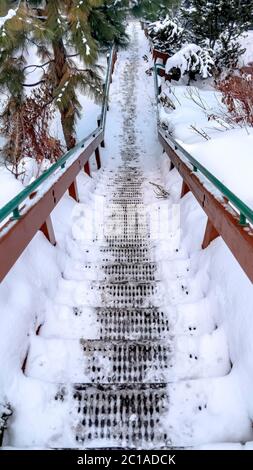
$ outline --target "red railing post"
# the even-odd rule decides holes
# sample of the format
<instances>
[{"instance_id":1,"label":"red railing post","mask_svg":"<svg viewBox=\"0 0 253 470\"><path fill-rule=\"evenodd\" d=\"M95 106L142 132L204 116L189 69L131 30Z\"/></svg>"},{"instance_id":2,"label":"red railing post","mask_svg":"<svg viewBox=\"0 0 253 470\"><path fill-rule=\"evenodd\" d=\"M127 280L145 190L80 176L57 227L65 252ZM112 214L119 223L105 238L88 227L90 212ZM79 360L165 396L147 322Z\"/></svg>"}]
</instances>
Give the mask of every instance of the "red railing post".
<instances>
[{"instance_id":1,"label":"red railing post","mask_svg":"<svg viewBox=\"0 0 253 470\"><path fill-rule=\"evenodd\" d=\"M51 216L49 215L44 223L41 227L40 229L51 244L55 246L56 244L56 240L52 222Z\"/></svg>"},{"instance_id":2,"label":"red railing post","mask_svg":"<svg viewBox=\"0 0 253 470\"><path fill-rule=\"evenodd\" d=\"M185 181L183 181L182 186L181 194L181 198L183 198L190 190L188 186Z\"/></svg>"},{"instance_id":3,"label":"red railing post","mask_svg":"<svg viewBox=\"0 0 253 470\"><path fill-rule=\"evenodd\" d=\"M84 166L84 171L87 175L91 177L91 173L89 161L87 161Z\"/></svg>"},{"instance_id":4,"label":"red railing post","mask_svg":"<svg viewBox=\"0 0 253 470\"><path fill-rule=\"evenodd\" d=\"M208 247L213 240L220 236L219 234L213 225L209 217L207 221L205 233L202 245L202 249L204 249Z\"/></svg>"},{"instance_id":5,"label":"red railing post","mask_svg":"<svg viewBox=\"0 0 253 470\"><path fill-rule=\"evenodd\" d=\"M79 198L77 183L76 178L75 178L73 182L71 184L68 190L69 194L74 200L78 202L80 201Z\"/></svg>"},{"instance_id":6,"label":"red railing post","mask_svg":"<svg viewBox=\"0 0 253 470\"><path fill-rule=\"evenodd\" d=\"M98 171L101 167L101 161L99 147L95 149L95 155L97 166Z\"/></svg>"}]
</instances>

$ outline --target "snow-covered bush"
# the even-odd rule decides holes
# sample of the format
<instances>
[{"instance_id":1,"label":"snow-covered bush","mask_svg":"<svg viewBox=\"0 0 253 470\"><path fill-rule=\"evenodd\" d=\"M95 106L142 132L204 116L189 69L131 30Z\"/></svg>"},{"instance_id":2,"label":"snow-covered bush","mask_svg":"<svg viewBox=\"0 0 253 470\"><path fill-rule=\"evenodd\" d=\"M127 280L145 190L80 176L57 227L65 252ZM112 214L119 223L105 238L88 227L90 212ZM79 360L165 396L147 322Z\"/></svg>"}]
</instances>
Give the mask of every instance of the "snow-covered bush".
<instances>
[{"instance_id":1,"label":"snow-covered bush","mask_svg":"<svg viewBox=\"0 0 253 470\"><path fill-rule=\"evenodd\" d=\"M181 47L183 41L184 33L184 28L180 27L176 20L172 19L167 16L163 20L152 23L148 26L148 34L151 39L153 44L155 48L168 53L173 53Z\"/></svg>"},{"instance_id":2,"label":"snow-covered bush","mask_svg":"<svg viewBox=\"0 0 253 470\"><path fill-rule=\"evenodd\" d=\"M244 51L240 43L240 39L242 34L247 31L252 22L253 12L253 0L217 0L213 1L195 0L182 0L180 12L180 19L181 23L190 33L191 37L191 41L203 47L209 47L215 51L216 56L215 63L217 67L217 72L221 73L225 69L233 69L237 67L239 59Z\"/></svg>"},{"instance_id":3,"label":"snow-covered bush","mask_svg":"<svg viewBox=\"0 0 253 470\"><path fill-rule=\"evenodd\" d=\"M205 44L208 40L208 47L215 48L216 42L220 40L222 35L225 33L228 41L239 38L242 33L247 30L252 21L253 9L253 0L182 0L181 7L181 20L185 28L189 29L193 33L194 41L201 45Z\"/></svg>"},{"instance_id":4,"label":"snow-covered bush","mask_svg":"<svg viewBox=\"0 0 253 470\"><path fill-rule=\"evenodd\" d=\"M232 117L234 122L243 124L247 123L253 126L253 64L242 68L237 74L231 75L217 83L217 87L220 92L222 92L222 102L226 105L228 110Z\"/></svg>"},{"instance_id":5,"label":"snow-covered bush","mask_svg":"<svg viewBox=\"0 0 253 470\"><path fill-rule=\"evenodd\" d=\"M215 65L213 55L213 51L206 49L200 47L195 44L188 44L175 54L167 60L166 67L166 74L171 76L171 78L177 80L183 76L188 74L189 82L193 79L193 81L198 74L201 78L205 79L212 76L213 69Z\"/></svg>"}]
</instances>

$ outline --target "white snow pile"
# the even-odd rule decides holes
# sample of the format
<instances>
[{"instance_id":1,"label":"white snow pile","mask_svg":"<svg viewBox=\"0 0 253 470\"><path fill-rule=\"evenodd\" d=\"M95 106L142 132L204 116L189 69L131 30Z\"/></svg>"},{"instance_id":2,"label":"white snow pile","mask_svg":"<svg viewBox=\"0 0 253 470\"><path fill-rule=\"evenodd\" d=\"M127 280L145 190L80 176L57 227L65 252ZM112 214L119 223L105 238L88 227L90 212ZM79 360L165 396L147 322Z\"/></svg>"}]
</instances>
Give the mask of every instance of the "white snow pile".
<instances>
[{"instance_id":1,"label":"white snow pile","mask_svg":"<svg viewBox=\"0 0 253 470\"><path fill-rule=\"evenodd\" d=\"M167 60L166 65L166 73L169 74L171 73L173 69L179 69L181 73L181 76L191 73L194 74L198 74L205 79L212 76L212 68L214 65L214 60L211 55L211 51L204 49L199 46L195 44L189 44L184 46L181 50L177 52L171 57Z\"/></svg>"},{"instance_id":2,"label":"white snow pile","mask_svg":"<svg viewBox=\"0 0 253 470\"><path fill-rule=\"evenodd\" d=\"M175 106L175 110L169 109L160 105L159 109L160 123L172 133L174 138L192 155L234 193L251 207L253 207L252 186L253 158L252 160L253 129L245 125L239 126L230 122L227 110L223 104L221 93L209 86L205 89L182 85L171 87L164 85L162 93L168 96Z\"/></svg>"}]
</instances>

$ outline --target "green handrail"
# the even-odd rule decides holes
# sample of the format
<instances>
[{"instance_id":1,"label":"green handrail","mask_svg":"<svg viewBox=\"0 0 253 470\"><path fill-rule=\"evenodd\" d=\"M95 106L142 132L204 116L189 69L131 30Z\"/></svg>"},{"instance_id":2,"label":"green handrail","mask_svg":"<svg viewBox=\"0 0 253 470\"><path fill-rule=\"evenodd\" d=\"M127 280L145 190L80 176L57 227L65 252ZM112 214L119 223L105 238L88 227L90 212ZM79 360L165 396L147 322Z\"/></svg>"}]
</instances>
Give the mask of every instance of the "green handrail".
<instances>
[{"instance_id":1,"label":"green handrail","mask_svg":"<svg viewBox=\"0 0 253 470\"><path fill-rule=\"evenodd\" d=\"M50 176L54 174L56 170L60 168L64 170L66 163L73 155L76 151L83 147L88 140L96 138L101 133L104 131L105 127L107 108L107 104L109 96L110 79L113 59L115 52L115 46L113 45L111 49L107 70L104 97L103 101L101 123L96 129L83 139L74 147L66 153L55 163L51 165L49 169L45 171L34 181L12 199L4 206L0 210L0 223L12 214L13 220L18 220L21 216L19 206L45 182Z\"/></svg>"},{"instance_id":2,"label":"green handrail","mask_svg":"<svg viewBox=\"0 0 253 470\"><path fill-rule=\"evenodd\" d=\"M247 221L253 224L253 210L245 203L238 197L226 186L189 153L171 136L168 137L165 131L160 128L159 119L158 115L158 121L159 133L163 138L170 146L173 150L178 151L191 163L194 172L200 171L215 187L226 199L239 211L240 217L239 223L243 226L247 225ZM159 90L157 68L161 68L161 64L154 64L154 73L155 89L157 104L157 108L159 104Z\"/></svg>"}]
</instances>

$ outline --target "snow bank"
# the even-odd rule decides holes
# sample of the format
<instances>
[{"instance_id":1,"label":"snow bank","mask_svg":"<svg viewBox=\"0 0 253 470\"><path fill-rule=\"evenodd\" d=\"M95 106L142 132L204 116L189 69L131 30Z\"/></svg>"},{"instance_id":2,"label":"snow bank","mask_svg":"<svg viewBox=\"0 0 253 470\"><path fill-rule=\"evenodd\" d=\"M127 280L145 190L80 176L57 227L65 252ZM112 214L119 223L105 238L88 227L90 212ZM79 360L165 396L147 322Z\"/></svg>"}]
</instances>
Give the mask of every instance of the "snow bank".
<instances>
[{"instance_id":1,"label":"snow bank","mask_svg":"<svg viewBox=\"0 0 253 470\"><path fill-rule=\"evenodd\" d=\"M174 138L179 141L182 146L233 192L252 208L253 206L252 185L253 160L252 156L253 134L253 129L249 127L240 127L227 123L225 119L226 114L226 110L221 102L221 95L214 90L204 89L199 89L195 87L176 86L170 89L166 87L165 91L176 106L176 111L166 111L163 107L160 117L162 123L172 130Z\"/></svg>"},{"instance_id":2,"label":"snow bank","mask_svg":"<svg viewBox=\"0 0 253 470\"><path fill-rule=\"evenodd\" d=\"M209 322L211 332L214 322L217 328L212 335L201 336L202 346L209 358L208 350L213 340L217 341L217 346L211 350L219 352L226 357L224 348L228 347L228 355L231 361L232 369L230 373L217 381L217 368L215 369L216 379L196 381L169 386L171 405L164 423L169 427L173 445L196 445L202 443L226 440L228 435L231 442L252 440L251 422L253 418L253 346L252 342L253 330L252 312L253 308L253 297L252 284L242 270L221 238L216 239L206 250L200 250L206 221L206 216L192 194L188 193L183 199L179 200L181 181L176 170L168 172L169 166L167 159L163 164L164 176L167 190L173 188L174 200L179 202L181 214L181 246L187 250L189 258L189 281L199 273L197 286L202 289L203 299L196 310L196 300L193 304L186 301L177 309L179 316L173 331L179 331L184 326L185 316L189 314L189 322L191 329L195 328L200 333L201 324L200 320L201 316L205 328ZM183 342L180 348L187 348L187 344ZM227 368L229 364L222 366L222 361L218 366ZM201 349L198 349L197 355L201 354ZM225 374L230 370L222 369ZM181 367L187 364L181 361ZM227 448L233 449L231 443ZM224 341L224 334L228 345ZM217 433L217 419L219 424ZM220 448L226 448L223 444ZM167 266L169 272L171 267Z\"/></svg>"},{"instance_id":3,"label":"snow bank","mask_svg":"<svg viewBox=\"0 0 253 470\"><path fill-rule=\"evenodd\" d=\"M231 372L221 378L190 381L169 386L170 406L165 422L174 445L187 444L194 445L214 443L197 448L247 449L253 447L250 442L244 446L237 442L252 441L253 401L253 341L253 291L251 283L221 238L216 239L207 249L202 250L201 245L207 220L205 213L190 192L180 201L181 178L175 169L169 172L169 163L165 156L162 166L166 190L170 192L173 202L179 204L181 217L181 234L180 249L184 249L188 254L188 278L184 280L189 288L191 284L196 294L196 287L191 283L197 277L197 287L202 291L202 298L186 301L176 307L178 314L177 320L173 326L173 331L179 332L187 329L186 315L188 315L188 327L193 335L204 333L206 327L209 334L201 337L206 352L209 347L214 326L217 343L215 350L218 351L228 347L228 356L231 362ZM178 86L167 88L164 84L162 91L167 93L175 105L176 111L161 108L160 113L160 120L186 150L251 207L253 207L252 184L253 161L252 157L253 129L228 124L226 120L226 110L221 102L221 96L207 83L194 87ZM245 64L253 59L249 32L248 40L250 46L244 56ZM217 445L217 441L228 441L232 443ZM225 335L226 341L222 347L222 340Z\"/></svg>"}]
</instances>

